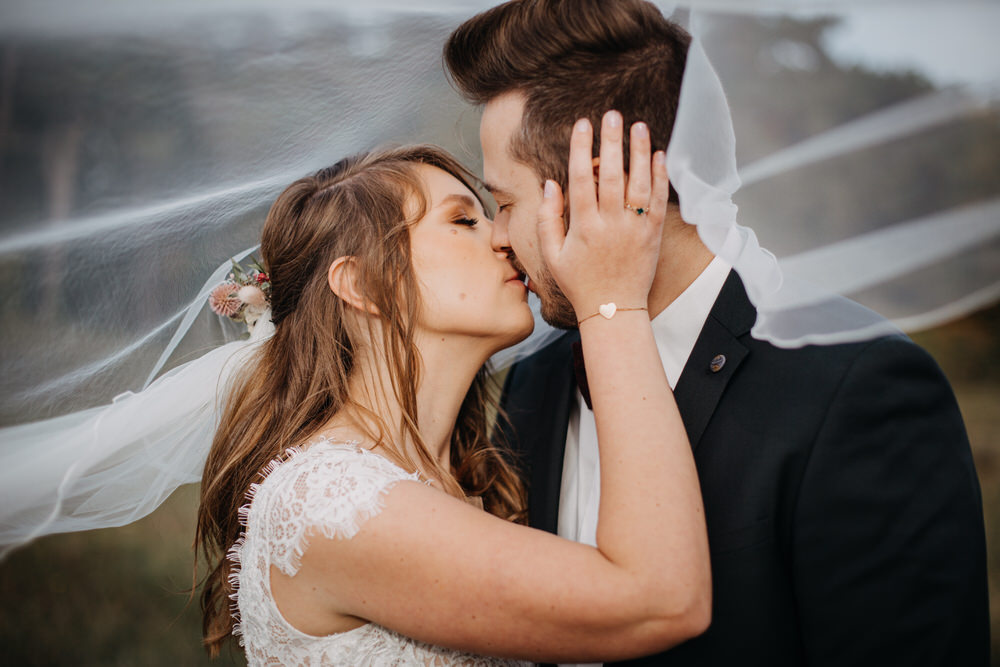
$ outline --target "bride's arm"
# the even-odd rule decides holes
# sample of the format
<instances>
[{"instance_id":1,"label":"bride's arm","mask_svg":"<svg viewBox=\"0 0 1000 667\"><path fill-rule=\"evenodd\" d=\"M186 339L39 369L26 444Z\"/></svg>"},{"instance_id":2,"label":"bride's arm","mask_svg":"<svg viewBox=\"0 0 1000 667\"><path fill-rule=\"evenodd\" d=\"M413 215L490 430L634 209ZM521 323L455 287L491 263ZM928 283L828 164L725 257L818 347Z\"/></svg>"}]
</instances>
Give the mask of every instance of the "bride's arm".
<instances>
[{"instance_id":1,"label":"bride's arm","mask_svg":"<svg viewBox=\"0 0 1000 667\"><path fill-rule=\"evenodd\" d=\"M609 320L598 316L582 323L581 332L600 442L601 496L596 548L574 543L537 530L505 522L419 483L400 482L387 493L384 509L349 540L314 539L303 559L299 585L312 585L327 592L331 612L365 618L419 640L478 653L520 657L544 662L624 658L657 652L703 632L709 622L711 591L708 548L698 482L690 448L659 358L647 312L627 310ZM599 202L594 189L591 162L592 129L589 124L573 133L570 178L573 227L563 236L561 193L549 189L540 239L551 269L581 317L597 311L598 304L614 300L621 308L645 305L655 263L668 189L664 161L654 159L651 213L641 217L623 208L622 129L606 122L602 134ZM633 137L632 176L650 173L648 144ZM649 186L649 178L630 187L630 196Z\"/></svg>"}]
</instances>

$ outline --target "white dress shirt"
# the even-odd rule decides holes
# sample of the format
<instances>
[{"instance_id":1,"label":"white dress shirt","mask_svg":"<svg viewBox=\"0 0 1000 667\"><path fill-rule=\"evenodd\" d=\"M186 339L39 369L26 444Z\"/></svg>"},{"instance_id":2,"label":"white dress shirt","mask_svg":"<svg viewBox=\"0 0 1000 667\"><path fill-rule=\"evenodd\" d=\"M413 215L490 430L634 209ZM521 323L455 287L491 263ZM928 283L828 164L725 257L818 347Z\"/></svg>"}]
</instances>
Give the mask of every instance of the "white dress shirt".
<instances>
[{"instance_id":1,"label":"white dress shirt","mask_svg":"<svg viewBox=\"0 0 1000 667\"><path fill-rule=\"evenodd\" d=\"M596 533L600 493L600 473L595 415L587 406L581 393L577 389L577 398L570 415L563 465L557 531L559 536L596 547ZM700 333L731 269L726 262L716 257L688 287L685 291L651 321L657 348L671 389L675 387Z\"/></svg>"}]
</instances>

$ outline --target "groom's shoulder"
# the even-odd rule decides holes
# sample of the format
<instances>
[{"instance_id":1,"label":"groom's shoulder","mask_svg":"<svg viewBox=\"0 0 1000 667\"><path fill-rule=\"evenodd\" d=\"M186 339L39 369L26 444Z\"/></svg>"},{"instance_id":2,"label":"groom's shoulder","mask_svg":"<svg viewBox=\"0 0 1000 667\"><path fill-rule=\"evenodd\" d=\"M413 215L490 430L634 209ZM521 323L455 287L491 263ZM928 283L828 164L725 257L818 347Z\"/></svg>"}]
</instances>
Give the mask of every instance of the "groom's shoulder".
<instances>
[{"instance_id":1,"label":"groom's shoulder","mask_svg":"<svg viewBox=\"0 0 1000 667\"><path fill-rule=\"evenodd\" d=\"M746 353L732 380L740 395L763 395L796 403L821 403L830 400L846 387L867 391L880 387L888 391L896 391L900 384L916 378L950 392L950 386L941 370L930 355L882 316L858 303L843 297L836 297L807 312L793 313L794 318L783 322L768 321L764 327L758 328L758 311L750 302L738 276L733 271L710 316L716 323L703 329L704 344L720 338L711 334L712 326L718 331L721 326L744 347ZM845 328L849 325L859 332L859 340L834 343L816 333L832 326ZM803 344L793 345L775 344L759 331L782 331L788 339L795 339L795 331L799 329L804 333L797 338ZM712 358L715 350L695 344L701 355L698 364Z\"/></svg>"},{"instance_id":2,"label":"groom's shoulder","mask_svg":"<svg viewBox=\"0 0 1000 667\"><path fill-rule=\"evenodd\" d=\"M937 363L929 353L901 332L879 336L860 341L818 345L814 344L791 348L779 347L769 342L750 338L746 343L750 352L751 366L757 373L771 376L770 385L781 382L818 395L824 386L834 389L844 383L890 385L918 376L948 387L948 382Z\"/></svg>"},{"instance_id":3,"label":"groom's shoulder","mask_svg":"<svg viewBox=\"0 0 1000 667\"><path fill-rule=\"evenodd\" d=\"M753 354L767 359L810 368L829 366L833 367L855 364L859 359L871 356L906 356L923 357L928 356L924 350L903 333L893 333L856 341L820 344L814 343L791 347L778 346L766 340L759 340L749 337L745 343Z\"/></svg>"},{"instance_id":4,"label":"groom's shoulder","mask_svg":"<svg viewBox=\"0 0 1000 667\"><path fill-rule=\"evenodd\" d=\"M848 298L836 296L813 308L795 313L786 321L768 321L764 331L782 331L785 339L800 340L797 344L777 344L757 332L758 312L748 299L738 275L733 272L709 317L718 316L721 323L732 331L747 349L752 367L765 372L778 371L781 377L798 376L808 378L810 382L836 381L847 372L882 363L911 365L937 369L937 364L928 353L880 314ZM832 331L854 330L858 340L831 343L832 334L822 335L823 331L832 327Z\"/></svg>"}]
</instances>

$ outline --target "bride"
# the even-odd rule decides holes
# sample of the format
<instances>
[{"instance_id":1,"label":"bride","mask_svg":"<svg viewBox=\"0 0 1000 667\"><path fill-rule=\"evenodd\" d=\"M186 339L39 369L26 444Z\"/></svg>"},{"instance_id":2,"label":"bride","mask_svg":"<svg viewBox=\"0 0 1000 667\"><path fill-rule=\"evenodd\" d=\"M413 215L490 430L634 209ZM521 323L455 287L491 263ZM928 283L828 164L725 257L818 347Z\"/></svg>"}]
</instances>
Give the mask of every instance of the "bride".
<instances>
[{"instance_id":1,"label":"bride","mask_svg":"<svg viewBox=\"0 0 1000 667\"><path fill-rule=\"evenodd\" d=\"M578 313L588 372L592 375L600 445L602 497L596 549L524 526L524 490L507 453L490 445L487 428L492 408L484 364L493 353L526 337L533 327L522 276L490 242L491 224L464 168L442 150L426 145L356 155L293 183L276 199L263 228L261 251L269 275L275 331L224 390L228 400L205 467L196 542L212 565L203 594L205 643L214 654L231 634L241 636L250 664L501 665L517 659L546 662L617 660L662 650L702 633L709 623L711 591L707 541L697 476L684 430L658 357L645 304L656 262L668 188L664 157L636 144L626 193L621 140L602 139L599 187L591 167L592 130L573 133L569 201L574 223L565 233L562 192L550 182L539 218L544 257Z\"/></svg>"}]
</instances>

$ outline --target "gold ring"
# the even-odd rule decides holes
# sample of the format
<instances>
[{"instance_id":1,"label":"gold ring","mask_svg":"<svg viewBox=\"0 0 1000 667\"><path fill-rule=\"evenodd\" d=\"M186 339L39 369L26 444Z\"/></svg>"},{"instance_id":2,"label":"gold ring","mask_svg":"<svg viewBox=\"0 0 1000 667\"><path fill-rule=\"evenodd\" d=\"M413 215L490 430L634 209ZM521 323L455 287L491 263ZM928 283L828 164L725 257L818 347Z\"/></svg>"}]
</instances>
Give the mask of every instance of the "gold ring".
<instances>
[{"instance_id":1,"label":"gold ring","mask_svg":"<svg viewBox=\"0 0 1000 667\"><path fill-rule=\"evenodd\" d=\"M630 204L626 202L625 204L625 208L632 211L637 215L642 216L648 214L648 208L638 207L634 207Z\"/></svg>"}]
</instances>

